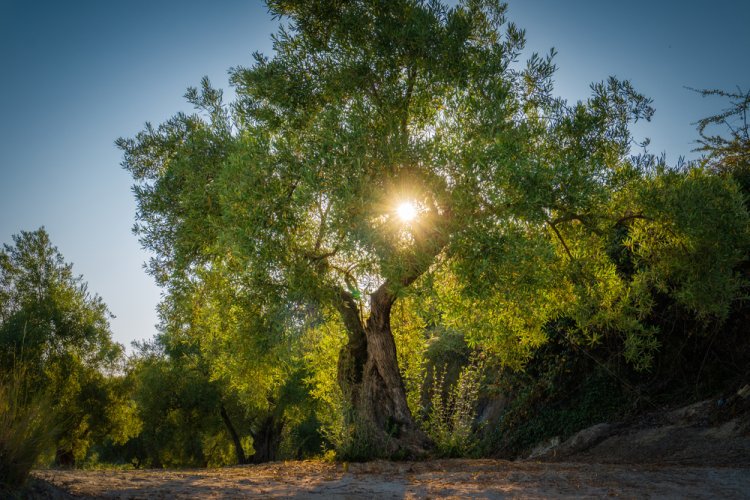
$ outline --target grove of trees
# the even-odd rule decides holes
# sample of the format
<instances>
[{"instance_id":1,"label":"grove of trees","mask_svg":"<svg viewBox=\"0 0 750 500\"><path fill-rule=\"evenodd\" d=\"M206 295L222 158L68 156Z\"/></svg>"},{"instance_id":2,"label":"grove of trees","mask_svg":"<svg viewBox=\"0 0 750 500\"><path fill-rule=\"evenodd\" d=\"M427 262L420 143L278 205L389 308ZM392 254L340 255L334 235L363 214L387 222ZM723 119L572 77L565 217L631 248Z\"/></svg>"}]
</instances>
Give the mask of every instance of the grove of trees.
<instances>
[{"instance_id":1,"label":"grove of trees","mask_svg":"<svg viewBox=\"0 0 750 500\"><path fill-rule=\"evenodd\" d=\"M135 411L126 390L121 372L123 348L112 341L108 322L110 314L100 297L89 293L82 278L73 274L72 268L52 244L44 228L31 232L22 232L14 237L14 245L5 245L0 254L0 397L0 490L15 477L24 475L42 455L60 465L69 466L85 458L93 444L108 439L116 443L124 443L137 432L134 422Z\"/></svg>"}]
</instances>

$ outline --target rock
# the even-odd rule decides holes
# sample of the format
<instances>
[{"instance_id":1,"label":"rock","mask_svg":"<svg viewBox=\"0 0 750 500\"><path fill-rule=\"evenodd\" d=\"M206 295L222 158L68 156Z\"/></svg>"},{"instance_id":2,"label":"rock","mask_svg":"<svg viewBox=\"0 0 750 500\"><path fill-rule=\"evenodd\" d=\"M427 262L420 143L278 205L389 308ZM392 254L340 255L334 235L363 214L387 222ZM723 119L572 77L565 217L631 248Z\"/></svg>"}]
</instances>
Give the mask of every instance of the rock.
<instances>
[{"instance_id":1,"label":"rock","mask_svg":"<svg viewBox=\"0 0 750 500\"><path fill-rule=\"evenodd\" d=\"M666 421L672 424L680 424L687 425L700 422L700 421L705 419L706 416L710 414L713 403L712 400L705 400L671 411L666 414Z\"/></svg>"},{"instance_id":2,"label":"rock","mask_svg":"<svg viewBox=\"0 0 750 500\"><path fill-rule=\"evenodd\" d=\"M561 440L559 436L555 436L547 441L537 444L532 450L527 458L528 459L534 459L549 456L552 451L560 444Z\"/></svg>"},{"instance_id":3,"label":"rock","mask_svg":"<svg viewBox=\"0 0 750 500\"><path fill-rule=\"evenodd\" d=\"M718 405L719 398L706 400L668 411L658 412L615 424L599 424L581 431L557 446L536 450L541 452L534 456L537 460L594 463L623 464L643 464L750 467L750 393L745 400L740 394L724 399L723 405Z\"/></svg>"},{"instance_id":4,"label":"rock","mask_svg":"<svg viewBox=\"0 0 750 500\"><path fill-rule=\"evenodd\" d=\"M615 428L612 424L606 423L600 423L580 431L561 444L556 451L558 455L567 455L580 452L593 447L607 437L611 435Z\"/></svg>"},{"instance_id":5,"label":"rock","mask_svg":"<svg viewBox=\"0 0 750 500\"><path fill-rule=\"evenodd\" d=\"M556 437L549 441L537 445L532 451L528 458L531 459L549 459L553 460L562 459L571 455L582 452L596 445L608 437L616 430L616 426L608 423L600 423L582 430L575 434L564 442L560 443L560 438Z\"/></svg>"}]
</instances>

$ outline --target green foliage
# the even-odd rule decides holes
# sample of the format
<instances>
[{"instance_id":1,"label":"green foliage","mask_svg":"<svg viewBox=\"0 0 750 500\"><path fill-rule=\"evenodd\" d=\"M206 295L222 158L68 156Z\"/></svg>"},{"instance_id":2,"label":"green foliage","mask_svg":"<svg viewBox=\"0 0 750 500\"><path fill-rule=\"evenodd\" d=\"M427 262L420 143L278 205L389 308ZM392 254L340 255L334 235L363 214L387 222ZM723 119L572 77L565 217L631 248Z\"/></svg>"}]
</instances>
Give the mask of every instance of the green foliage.
<instances>
[{"instance_id":1,"label":"green foliage","mask_svg":"<svg viewBox=\"0 0 750 500\"><path fill-rule=\"evenodd\" d=\"M22 369L3 372L0 376L0 495L8 495L23 486L30 472L42 454L54 443L58 432L57 423L51 409L51 404L45 394L38 392L32 395Z\"/></svg>"},{"instance_id":2,"label":"green foliage","mask_svg":"<svg viewBox=\"0 0 750 500\"><path fill-rule=\"evenodd\" d=\"M516 395L511 408L504 415L496 436L484 444L485 451L493 445L497 447L494 452L506 457L516 457L527 453L536 445L547 441L554 437L559 437L564 440L580 430L598 423L620 420L627 414L629 400L616 381L612 379L611 375L601 370L593 370L576 390L549 387L545 391L533 383ZM567 401L558 399L563 395L567 396Z\"/></svg>"},{"instance_id":3,"label":"green foliage","mask_svg":"<svg viewBox=\"0 0 750 500\"><path fill-rule=\"evenodd\" d=\"M332 442L336 451L335 456L336 460L343 461L359 462L377 459L392 459L396 457L389 457L386 451L387 447L387 443L383 443L379 438L378 434L372 429L372 424L360 416L350 410L351 416L342 422L343 424L341 431L337 436L333 436Z\"/></svg>"},{"instance_id":4,"label":"green foliage","mask_svg":"<svg viewBox=\"0 0 750 500\"><path fill-rule=\"evenodd\" d=\"M280 385L272 385L263 393L242 391L243 383L232 381L218 364L222 358L213 357L215 352L202 350L201 339L171 329L158 337L155 342L142 344L138 354L131 359L128 374L140 429L139 434L120 446L110 446L103 455L104 459L133 464L138 467L193 467L216 466L291 458L304 458L320 452L323 445L316 399L311 398L308 385L309 373L301 368L285 375ZM283 369L291 369L292 360L285 359ZM257 386L263 387L264 380L259 379ZM259 371L262 366L249 367Z\"/></svg>"},{"instance_id":5,"label":"green foliage","mask_svg":"<svg viewBox=\"0 0 750 500\"><path fill-rule=\"evenodd\" d=\"M412 414L417 415L421 411L423 387L425 379L427 358L426 353L428 346L426 323L419 314L413 298L404 298L396 304L392 313L392 328L395 342L398 347L397 355L398 363L406 391L407 401Z\"/></svg>"},{"instance_id":6,"label":"green foliage","mask_svg":"<svg viewBox=\"0 0 750 500\"><path fill-rule=\"evenodd\" d=\"M708 167L715 171L732 176L740 185L746 196L750 191L750 122L748 122L748 110L750 106L750 91L743 91L738 87L736 91L710 90L697 90L703 97L718 97L729 100L730 106L718 114L701 119L698 123L698 131L700 136L698 150L706 154L705 162ZM720 130L715 129L720 126Z\"/></svg>"},{"instance_id":7,"label":"green foliage","mask_svg":"<svg viewBox=\"0 0 750 500\"><path fill-rule=\"evenodd\" d=\"M219 414L219 394L215 384L210 383L207 376L189 358L177 356L169 357L158 351L158 346L143 345L139 357L135 358L129 374L133 384L133 395L141 427L135 443L139 449L127 459L134 461L137 466L167 467L172 466L206 466L211 459L216 460L217 453L221 456L222 445L231 445L224 435L223 426ZM229 454L229 461L218 464L234 463L234 456ZM216 436L220 434L223 440L217 442Z\"/></svg>"},{"instance_id":8,"label":"green foliage","mask_svg":"<svg viewBox=\"0 0 750 500\"><path fill-rule=\"evenodd\" d=\"M726 319L732 302L737 298L742 279L737 272L737 266L746 256L749 242L747 213L738 187L732 180L713 175L699 168L692 168L684 172L666 171L655 177L639 194L646 218L656 220L636 219L630 227L629 239L624 244L631 249L638 269L633 281L642 279L658 292L667 293L699 319L714 318L721 321Z\"/></svg>"},{"instance_id":9,"label":"green foliage","mask_svg":"<svg viewBox=\"0 0 750 500\"><path fill-rule=\"evenodd\" d=\"M441 456L450 457L463 457L469 455L474 449L477 444L476 430L474 429L484 365L481 355L475 355L466 366L462 368L455 383L446 386L445 379L446 368L434 374L430 393L429 406L424 424L428 434L435 444L437 451Z\"/></svg>"},{"instance_id":10,"label":"green foliage","mask_svg":"<svg viewBox=\"0 0 750 500\"><path fill-rule=\"evenodd\" d=\"M343 325L334 317L306 330L303 340L304 361L308 375L305 381L309 387L309 396L316 402L315 415L320 424L319 431L323 439L321 453L328 446L333 447L336 459L359 461L375 456L380 446L364 420L354 416L337 380L338 364L338 355L346 340L346 333Z\"/></svg>"},{"instance_id":11,"label":"green foliage","mask_svg":"<svg viewBox=\"0 0 750 500\"><path fill-rule=\"evenodd\" d=\"M23 372L29 400L33 401L36 396L48 398L51 412L60 425L55 444L57 462L69 465L84 458L92 442L110 436L120 442L136 431L130 425L132 406L125 395L121 382L115 374L122 357L122 347L112 341L108 321L110 314L101 298L90 294L82 277L73 275L72 267L52 244L44 228L31 232L23 232L13 237L14 245L5 245L0 253L0 368L7 372L18 369Z\"/></svg>"},{"instance_id":12,"label":"green foliage","mask_svg":"<svg viewBox=\"0 0 750 500\"><path fill-rule=\"evenodd\" d=\"M659 319L666 303L707 331L719 329L743 296L747 276L739 272L749 250L748 217L740 188L730 176L715 175L717 163L736 165L747 146L747 125L729 138L702 135L712 168L669 169L648 154L632 156L631 123L652 118L651 101L616 77L591 85L591 97L571 105L553 96L554 55L532 55L524 66L516 62L525 44L524 32L506 20L506 6L498 1L466 0L451 8L438 1L344 2L288 0L269 2L269 10L283 21L270 58L255 53L253 65L229 71L237 99L228 105L206 79L185 94L197 113L179 114L158 127L148 126L132 139L118 139L124 166L133 176L138 207L136 232L154 256L148 268L166 291L161 310L164 331L174 346L188 345L205 387L212 387L225 399L231 396L252 427L268 418L320 427L328 443L354 459L375 453L373 432L398 429L369 429L341 372L360 377L364 360L338 359L343 347L355 342L383 296L389 313L382 328L397 341L393 391L403 390L413 413L423 398L430 335L441 330L455 332L502 370L522 371L550 340L549 326L566 319L565 338L585 348L608 347L612 360L642 372L654 367L668 327ZM431 426L449 450L466 431L467 408L457 422L436 413ZM721 94L734 100L731 110L701 123L700 130L747 110L746 95ZM418 217L409 223L398 218L396 207L405 199L417 206ZM307 406L284 399L292 385L310 394L316 403ZM175 426L193 422L180 412L172 414ZM172 370L170 353L156 370ZM580 421L567 415L560 422Z\"/></svg>"},{"instance_id":13,"label":"green foliage","mask_svg":"<svg viewBox=\"0 0 750 500\"><path fill-rule=\"evenodd\" d=\"M513 458L527 454L536 445L557 437L564 440L579 430L598 423L622 420L635 405L637 397L628 386L627 371L617 367L617 359L598 361L593 360L605 351L601 350L593 354L584 347L573 344L567 336L574 323L568 320L548 325L547 329L551 337L550 342L536 351L523 372L499 371L490 382L486 391L505 401L503 410L495 425L486 428L478 450L480 454L490 454Z\"/></svg>"},{"instance_id":14,"label":"green foliage","mask_svg":"<svg viewBox=\"0 0 750 500\"><path fill-rule=\"evenodd\" d=\"M317 417L322 425L322 431L326 439L338 447L344 436L344 419L346 404L343 394L337 380L337 362L338 354L345 342L346 336L343 325L333 321L325 321L313 328L308 329L304 338L304 361L309 374L305 382L311 387L309 395L319 403Z\"/></svg>"}]
</instances>

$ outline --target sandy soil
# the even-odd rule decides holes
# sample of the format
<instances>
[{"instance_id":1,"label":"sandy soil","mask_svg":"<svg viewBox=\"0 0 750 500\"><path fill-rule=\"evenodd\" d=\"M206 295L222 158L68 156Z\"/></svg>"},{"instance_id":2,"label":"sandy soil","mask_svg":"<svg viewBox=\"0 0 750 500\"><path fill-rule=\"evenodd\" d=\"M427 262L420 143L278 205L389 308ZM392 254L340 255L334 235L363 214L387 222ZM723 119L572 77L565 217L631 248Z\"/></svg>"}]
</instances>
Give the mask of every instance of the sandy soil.
<instances>
[{"instance_id":1,"label":"sandy soil","mask_svg":"<svg viewBox=\"0 0 750 500\"><path fill-rule=\"evenodd\" d=\"M591 498L611 497L640 498L750 498L750 468L723 467L646 466L567 463L515 462L496 460L434 460L426 462L375 462L345 465L311 461L274 463L256 466L241 466L207 470L71 471L50 470L36 471L34 476L64 490L48 489L48 498L77 498L162 499L213 498L376 498L380 499L423 498Z\"/></svg>"}]
</instances>

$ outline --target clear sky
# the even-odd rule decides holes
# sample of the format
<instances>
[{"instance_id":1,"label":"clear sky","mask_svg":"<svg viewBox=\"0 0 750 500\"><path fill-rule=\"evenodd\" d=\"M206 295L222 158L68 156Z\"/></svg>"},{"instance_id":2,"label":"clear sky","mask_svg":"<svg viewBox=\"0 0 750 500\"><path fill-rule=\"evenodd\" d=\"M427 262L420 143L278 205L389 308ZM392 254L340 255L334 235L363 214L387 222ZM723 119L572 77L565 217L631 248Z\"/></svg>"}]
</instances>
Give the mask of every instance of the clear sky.
<instances>
[{"instance_id":1,"label":"clear sky","mask_svg":"<svg viewBox=\"0 0 750 500\"><path fill-rule=\"evenodd\" d=\"M135 211L129 175L119 166L121 155L114 145L115 138L137 134L147 120L158 124L179 111L191 111L182 97L187 86L195 86L205 74L230 97L226 71L233 66L251 64L251 53L256 50L271 56L270 35L277 29L261 0L215 0L207 3L193 0L72 0L68 1L0 0L0 242L10 243L12 234L45 226L54 243L117 317L111 321L115 340L129 346L131 341L153 336L160 291L141 266L148 257L131 232ZM720 110L724 102L703 98L683 88L750 88L750 0L683 1L510 0L509 18L527 31L528 49L544 53L554 46L558 51L557 93L573 101L587 97L590 83L612 75L631 80L638 90L654 99L655 118L635 131L640 138L651 137L651 152L665 152L670 163L682 156L694 159L695 120Z\"/></svg>"}]
</instances>

